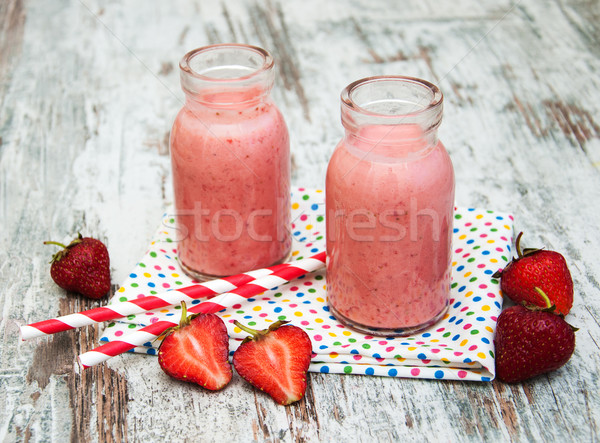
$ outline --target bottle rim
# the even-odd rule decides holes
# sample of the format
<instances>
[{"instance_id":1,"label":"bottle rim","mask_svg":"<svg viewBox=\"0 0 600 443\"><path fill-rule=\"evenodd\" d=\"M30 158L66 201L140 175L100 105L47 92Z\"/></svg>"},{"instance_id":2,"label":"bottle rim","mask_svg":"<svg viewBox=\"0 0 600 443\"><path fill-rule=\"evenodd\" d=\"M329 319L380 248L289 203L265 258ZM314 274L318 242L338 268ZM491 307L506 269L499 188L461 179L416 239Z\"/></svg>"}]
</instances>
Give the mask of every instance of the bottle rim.
<instances>
[{"instance_id":1,"label":"bottle rim","mask_svg":"<svg viewBox=\"0 0 600 443\"><path fill-rule=\"evenodd\" d=\"M264 49L253 45L233 43L223 43L204 46L190 51L183 56L179 64L180 70L197 79L209 82L222 83L232 83L252 79L272 69L274 65L274 60L270 53ZM262 59L263 63L248 74L240 76L223 78L206 75L196 71L191 66L191 61L200 54L205 54L212 51L218 51L225 49L230 49L245 50L259 55Z\"/></svg>"},{"instance_id":2,"label":"bottle rim","mask_svg":"<svg viewBox=\"0 0 600 443\"><path fill-rule=\"evenodd\" d=\"M372 76L357 80L351 83L342 90L341 97L342 104L350 110L363 114L368 116L393 120L405 117L420 117L440 110L443 103L443 95L440 89L434 84L428 81L414 77L397 75L381 75L379 76ZM400 82L424 87L431 92L430 99L426 105L424 102L422 108L411 112L390 114L375 112L364 107L354 101L353 94L360 87L373 83L386 81L393 82Z\"/></svg>"}]
</instances>

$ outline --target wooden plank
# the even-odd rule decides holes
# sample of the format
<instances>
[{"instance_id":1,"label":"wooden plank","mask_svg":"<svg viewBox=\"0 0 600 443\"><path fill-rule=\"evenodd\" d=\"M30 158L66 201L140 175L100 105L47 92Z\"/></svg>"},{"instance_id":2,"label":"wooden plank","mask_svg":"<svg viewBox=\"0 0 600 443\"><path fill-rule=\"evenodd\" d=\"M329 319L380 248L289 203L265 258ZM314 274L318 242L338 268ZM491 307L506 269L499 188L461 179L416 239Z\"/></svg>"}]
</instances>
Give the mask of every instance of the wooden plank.
<instances>
[{"instance_id":1,"label":"wooden plank","mask_svg":"<svg viewBox=\"0 0 600 443\"><path fill-rule=\"evenodd\" d=\"M200 440L313 441L321 440L594 441L599 439L600 407L598 373L600 366L600 267L594 255L600 238L597 204L600 197L599 7L597 2L573 0L541 4L532 0L485 3L474 1L411 0L393 8L383 1L290 1L166 2L150 5L137 1L109 4L91 1L7 1L0 3L0 319L0 436L1 440L196 441ZM51 237L63 241L79 230L108 242L115 289L142 254L171 195L168 139L171 122L182 102L177 65L182 54L199 45L236 40L270 48L279 65L274 97L286 117L292 138L295 184L323 187L327 161L343 132L339 119L339 92L350 81L369 75L388 73L419 76L437 82L445 93L445 114L441 135L456 165L458 204L512 211L529 247L544 245L564 252L577 287L576 304L568 319L578 327L576 355L563 369L522 384L446 382L321 374L311 374L306 399L283 408L236 377L224 392L212 393L166 378L153 358L127 354L78 376L71 370L75 355L94 346L100 329L92 327L36 341L19 342L17 325L93 306L56 288L49 277L47 259L52 252L41 243Z\"/></svg>"}]
</instances>

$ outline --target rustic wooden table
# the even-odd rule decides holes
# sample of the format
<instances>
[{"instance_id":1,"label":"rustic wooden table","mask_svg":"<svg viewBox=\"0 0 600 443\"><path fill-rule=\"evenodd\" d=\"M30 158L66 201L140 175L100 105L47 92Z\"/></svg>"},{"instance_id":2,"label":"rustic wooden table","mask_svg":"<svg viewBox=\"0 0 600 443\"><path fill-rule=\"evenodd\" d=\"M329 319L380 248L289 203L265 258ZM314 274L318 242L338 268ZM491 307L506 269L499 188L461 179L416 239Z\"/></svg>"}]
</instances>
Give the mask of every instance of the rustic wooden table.
<instances>
[{"instance_id":1,"label":"rustic wooden table","mask_svg":"<svg viewBox=\"0 0 600 443\"><path fill-rule=\"evenodd\" d=\"M161 2L79 0L2 0L0 7L0 427L1 441L317 441L381 440L438 441L598 441L600 418L600 290L598 203L600 199L600 3L584 0L535 1L415 0L401 2L293 0ZM49 238L64 240L79 231L106 241L111 255L113 291L144 252L164 208L172 199L168 141L171 122L182 102L177 61L194 46L231 41L253 43L269 49L277 61L275 97L287 120L292 138L294 185L323 187L326 163L343 131L339 119L339 92L349 81L375 74L394 73L421 77L437 83L445 94L445 118L440 132L456 166L458 204L512 212L528 246L541 245L564 252L576 284L576 300L569 322L579 327L575 355L563 369L521 384L448 382L355 376L311 374L306 399L289 407L277 406L269 397L256 392L236 376L229 388L215 395L166 378L153 358L126 354L78 375L72 371L75 355L96 345L101 329L97 326L25 342L19 340L18 326L97 305L62 292L50 279L48 260L51 251L41 243Z\"/></svg>"}]
</instances>

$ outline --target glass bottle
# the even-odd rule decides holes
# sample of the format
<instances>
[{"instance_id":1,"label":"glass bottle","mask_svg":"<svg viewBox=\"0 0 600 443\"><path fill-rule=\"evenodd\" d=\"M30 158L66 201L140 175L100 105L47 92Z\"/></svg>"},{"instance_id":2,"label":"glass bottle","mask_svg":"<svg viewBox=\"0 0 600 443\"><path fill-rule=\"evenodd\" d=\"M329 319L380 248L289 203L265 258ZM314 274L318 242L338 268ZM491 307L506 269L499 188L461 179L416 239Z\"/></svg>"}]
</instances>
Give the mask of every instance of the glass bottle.
<instances>
[{"instance_id":1,"label":"glass bottle","mask_svg":"<svg viewBox=\"0 0 600 443\"><path fill-rule=\"evenodd\" d=\"M203 47L187 53L180 62L181 85L186 97L185 104L176 117L171 131L170 144L175 201L176 221L179 232L178 254L179 262L186 273L198 279L204 279L235 274L285 261L291 249L290 216L290 156L288 131L281 113L269 96L274 80L272 56L264 49L242 44L222 44Z\"/></svg>"},{"instance_id":2,"label":"glass bottle","mask_svg":"<svg viewBox=\"0 0 600 443\"><path fill-rule=\"evenodd\" d=\"M452 163L437 134L442 117L443 95L435 85L420 79L397 76L380 76L359 80L346 87L341 94L341 113L345 134L335 150L329 163L326 177L327 269L328 300L332 314L342 323L368 334L387 336L408 335L429 327L443 317L447 309L450 289L451 267L451 245L455 183Z\"/></svg>"}]
</instances>

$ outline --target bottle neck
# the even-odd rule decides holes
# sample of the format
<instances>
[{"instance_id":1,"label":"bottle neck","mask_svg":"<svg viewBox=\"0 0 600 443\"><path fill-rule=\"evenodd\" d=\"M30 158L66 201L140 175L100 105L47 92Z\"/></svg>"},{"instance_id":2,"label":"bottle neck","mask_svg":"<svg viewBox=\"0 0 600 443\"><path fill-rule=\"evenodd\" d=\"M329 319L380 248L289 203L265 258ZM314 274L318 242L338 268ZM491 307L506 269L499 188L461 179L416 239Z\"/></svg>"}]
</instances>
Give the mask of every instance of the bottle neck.
<instances>
[{"instance_id":1,"label":"bottle neck","mask_svg":"<svg viewBox=\"0 0 600 443\"><path fill-rule=\"evenodd\" d=\"M194 107L201 106L219 109L242 109L254 106L268 98L274 82L273 60L269 53L262 49L250 45L232 44L223 44L204 47L192 51L185 55L180 63L180 76L182 88L186 95L186 105Z\"/></svg>"},{"instance_id":2,"label":"bottle neck","mask_svg":"<svg viewBox=\"0 0 600 443\"><path fill-rule=\"evenodd\" d=\"M346 140L357 149L376 154L399 158L415 155L432 148L438 144L438 128L441 122L443 110L443 97L437 86L425 81L408 77L390 76L365 78L349 85L341 94L342 105L341 109L342 123L346 131Z\"/></svg>"},{"instance_id":3,"label":"bottle neck","mask_svg":"<svg viewBox=\"0 0 600 443\"><path fill-rule=\"evenodd\" d=\"M239 110L254 107L268 100L270 90L261 85L250 86L252 87L230 88L225 89L217 87L194 92L184 91L186 95L186 107L191 108L209 108L217 110Z\"/></svg>"}]
</instances>

